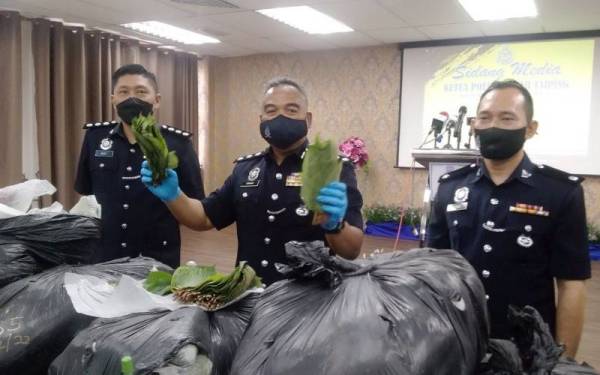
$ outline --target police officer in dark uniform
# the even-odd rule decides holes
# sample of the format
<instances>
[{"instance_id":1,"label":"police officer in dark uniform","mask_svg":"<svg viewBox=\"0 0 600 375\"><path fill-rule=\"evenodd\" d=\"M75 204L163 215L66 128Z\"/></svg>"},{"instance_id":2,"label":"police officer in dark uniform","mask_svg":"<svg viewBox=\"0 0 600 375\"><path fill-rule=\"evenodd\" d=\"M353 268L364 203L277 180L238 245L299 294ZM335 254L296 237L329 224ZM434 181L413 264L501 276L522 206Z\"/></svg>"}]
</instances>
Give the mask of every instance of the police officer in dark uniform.
<instances>
[{"instance_id":1,"label":"police officer in dark uniform","mask_svg":"<svg viewBox=\"0 0 600 375\"><path fill-rule=\"evenodd\" d=\"M306 137L312 116L307 110L307 100L303 90L296 82L284 78L271 81L266 91L261 118L261 135L271 145L266 150L238 158L232 173L222 187L200 202L188 198L177 190L177 174L170 172L164 184L155 188L148 182L149 170L142 167L142 175L149 189L166 202L168 206L181 223L197 230L222 229L235 222L237 226L238 244L237 262L246 260L268 284L283 278L275 268L275 263L286 263L284 244L290 241L326 241L332 250L339 255L351 259L358 256L363 239L361 210L362 198L358 190L353 165L345 160L339 182L335 182L322 189L318 200L327 215L321 225L312 225L313 215L304 205L299 193L302 185L301 170L303 155L308 144Z\"/></svg>"},{"instance_id":2,"label":"police officer in dark uniform","mask_svg":"<svg viewBox=\"0 0 600 375\"><path fill-rule=\"evenodd\" d=\"M160 99L154 75L140 65L133 64L121 67L113 75L113 91L112 100L122 121L118 122L90 123L83 126L87 130L82 146L75 185L75 190L81 195L94 195L101 206L103 252L96 255L96 261L104 261L125 256L137 256L141 254L158 260L173 267L177 267L180 262L180 236L178 223L161 201L148 191L141 182L139 167L143 160L143 154L128 125L134 117L141 113L146 115L157 109ZM198 159L190 140L191 133L162 124L161 130L169 149L175 151L179 159L179 165L176 171L180 177L181 188L188 195L197 199L205 198Z\"/></svg>"},{"instance_id":3,"label":"police officer in dark uniform","mask_svg":"<svg viewBox=\"0 0 600 375\"><path fill-rule=\"evenodd\" d=\"M532 163L523 150L524 142L535 134L538 124L533 119L533 101L527 89L514 80L493 82L481 97L474 129L483 160L442 176L435 201L428 233L428 246L436 248L451 248L458 251L469 260L479 274L487 292L492 337L507 338L511 336L507 317L508 305L533 306L540 312L559 342L566 344L567 354L574 357L582 330L585 296L584 280L590 277L590 264L587 245L586 216L581 178L547 166ZM558 301L555 305L554 280L557 280Z\"/></svg>"}]
</instances>

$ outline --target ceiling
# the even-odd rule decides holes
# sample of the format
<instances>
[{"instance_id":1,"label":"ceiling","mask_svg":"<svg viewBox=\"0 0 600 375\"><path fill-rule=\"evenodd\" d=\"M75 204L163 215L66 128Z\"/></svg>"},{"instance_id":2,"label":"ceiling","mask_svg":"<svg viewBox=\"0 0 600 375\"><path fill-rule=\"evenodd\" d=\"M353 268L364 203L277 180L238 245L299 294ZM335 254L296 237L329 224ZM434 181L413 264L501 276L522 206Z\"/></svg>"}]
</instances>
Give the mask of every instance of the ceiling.
<instances>
[{"instance_id":1,"label":"ceiling","mask_svg":"<svg viewBox=\"0 0 600 375\"><path fill-rule=\"evenodd\" d=\"M368 46L402 42L489 36L600 29L600 0L536 0L539 14L538 18L501 21L473 22L457 0L225 0L234 7L217 6L221 0L0 0L0 8L17 10L27 17L39 17L60 18L69 23L83 23L89 28L100 28L128 35L133 33L119 26L124 23L152 20L161 21L219 38L223 43L178 47L204 55L212 55L225 57L277 52L286 52ZM333 17L353 28L355 32L326 35L309 35L253 11L257 9L297 5L308 5ZM210 4L214 6L193 5L188 2Z\"/></svg>"}]
</instances>

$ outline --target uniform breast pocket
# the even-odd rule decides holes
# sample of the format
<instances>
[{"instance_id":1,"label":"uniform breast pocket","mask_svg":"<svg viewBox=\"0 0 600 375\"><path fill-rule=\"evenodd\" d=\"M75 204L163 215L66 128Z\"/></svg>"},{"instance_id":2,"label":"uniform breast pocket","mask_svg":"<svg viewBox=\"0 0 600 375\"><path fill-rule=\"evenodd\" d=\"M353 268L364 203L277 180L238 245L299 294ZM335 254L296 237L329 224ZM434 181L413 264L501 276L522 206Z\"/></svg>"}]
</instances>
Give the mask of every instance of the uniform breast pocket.
<instances>
[{"instance_id":1,"label":"uniform breast pocket","mask_svg":"<svg viewBox=\"0 0 600 375\"><path fill-rule=\"evenodd\" d=\"M551 229L551 219L546 216L540 216L528 214L514 213L508 213L506 229L505 245L509 255L513 260L518 262L533 263L543 262L547 259L545 255L548 244L547 241L548 234Z\"/></svg>"},{"instance_id":2,"label":"uniform breast pocket","mask_svg":"<svg viewBox=\"0 0 600 375\"><path fill-rule=\"evenodd\" d=\"M118 164L116 157L110 157L103 158L99 157L95 157L91 163L90 169L94 173L102 174L106 172L113 172L117 170Z\"/></svg>"},{"instance_id":3,"label":"uniform breast pocket","mask_svg":"<svg viewBox=\"0 0 600 375\"><path fill-rule=\"evenodd\" d=\"M238 187L235 192L234 200L237 213L237 220L241 222L248 221L257 220L258 216L265 213L263 212L259 212L259 192L258 188L254 187Z\"/></svg>"},{"instance_id":4,"label":"uniform breast pocket","mask_svg":"<svg viewBox=\"0 0 600 375\"><path fill-rule=\"evenodd\" d=\"M467 241L474 235L474 231L477 230L474 226L474 215L465 210L465 211L446 212L446 218L448 227L450 243L452 249L459 251L467 245Z\"/></svg>"}]
</instances>

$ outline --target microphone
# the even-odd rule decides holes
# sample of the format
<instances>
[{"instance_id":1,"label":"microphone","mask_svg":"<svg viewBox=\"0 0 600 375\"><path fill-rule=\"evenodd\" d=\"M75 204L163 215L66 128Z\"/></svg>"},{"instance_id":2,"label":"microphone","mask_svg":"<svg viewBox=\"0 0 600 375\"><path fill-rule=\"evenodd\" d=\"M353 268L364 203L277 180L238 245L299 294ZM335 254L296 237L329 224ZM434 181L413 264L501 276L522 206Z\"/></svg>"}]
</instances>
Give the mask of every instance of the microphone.
<instances>
[{"instance_id":1,"label":"microphone","mask_svg":"<svg viewBox=\"0 0 600 375\"><path fill-rule=\"evenodd\" d=\"M432 133L437 134L442 132L442 130L448 119L448 113L443 111L444 112L441 112L432 119L431 128L428 134L429 135Z\"/></svg>"},{"instance_id":2,"label":"microphone","mask_svg":"<svg viewBox=\"0 0 600 375\"><path fill-rule=\"evenodd\" d=\"M464 105L459 108L459 113L455 128L454 129L454 137L457 138L457 149L460 149L461 145L462 131L462 124L464 120L464 118L467 112L467 108Z\"/></svg>"},{"instance_id":3,"label":"microphone","mask_svg":"<svg viewBox=\"0 0 600 375\"><path fill-rule=\"evenodd\" d=\"M434 134L434 148L437 148L437 143L441 141L440 139L440 135L443 131L445 125L447 124L449 116L447 112L443 111L437 115L433 118L430 130L427 136Z\"/></svg>"}]
</instances>

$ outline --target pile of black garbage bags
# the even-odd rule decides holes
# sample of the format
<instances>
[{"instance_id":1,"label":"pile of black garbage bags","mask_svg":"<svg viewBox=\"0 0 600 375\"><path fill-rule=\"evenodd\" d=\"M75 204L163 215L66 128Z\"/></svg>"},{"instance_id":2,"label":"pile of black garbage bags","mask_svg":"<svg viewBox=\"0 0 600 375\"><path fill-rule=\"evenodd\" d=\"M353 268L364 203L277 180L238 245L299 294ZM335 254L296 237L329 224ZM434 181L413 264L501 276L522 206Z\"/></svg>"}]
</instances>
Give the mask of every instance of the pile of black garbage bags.
<instances>
[{"instance_id":1,"label":"pile of black garbage bags","mask_svg":"<svg viewBox=\"0 0 600 375\"><path fill-rule=\"evenodd\" d=\"M186 307L173 311L153 311L109 319L96 318L77 313L64 287L64 277L67 272L98 277L115 284L123 274L142 281L153 267L171 270L151 258L125 258L98 264L91 264L99 247L100 225L98 219L66 214L33 214L0 220L0 374L14 375L120 374L122 355L133 357L136 374L221 375L365 375L408 374L531 375L597 374L592 368L561 358L562 348L556 344L537 312L533 308L512 309L510 318L515 328L515 341L489 339L485 292L475 272L465 259L452 250L417 249L404 252L384 253L350 262L333 255L321 242L286 244L288 264L277 266L288 278L221 310L206 312L197 307Z\"/></svg>"}]
</instances>

